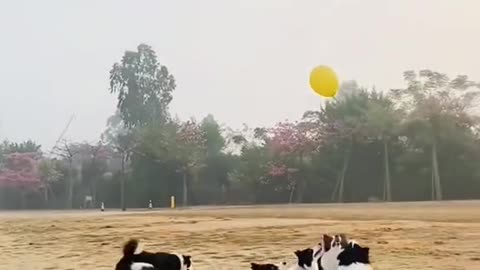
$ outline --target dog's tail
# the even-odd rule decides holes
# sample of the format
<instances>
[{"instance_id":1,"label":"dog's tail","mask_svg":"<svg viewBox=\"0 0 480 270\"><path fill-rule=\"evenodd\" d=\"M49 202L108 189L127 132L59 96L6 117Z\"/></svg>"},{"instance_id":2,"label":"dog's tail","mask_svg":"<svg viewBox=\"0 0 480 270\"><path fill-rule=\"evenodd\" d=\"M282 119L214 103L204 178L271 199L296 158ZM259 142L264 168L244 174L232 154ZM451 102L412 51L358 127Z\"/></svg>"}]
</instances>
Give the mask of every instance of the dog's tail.
<instances>
[{"instance_id":1,"label":"dog's tail","mask_svg":"<svg viewBox=\"0 0 480 270\"><path fill-rule=\"evenodd\" d=\"M129 241L124 244L123 249L123 253L125 257L134 255L135 252L138 246L139 242L137 239L130 239Z\"/></svg>"}]
</instances>

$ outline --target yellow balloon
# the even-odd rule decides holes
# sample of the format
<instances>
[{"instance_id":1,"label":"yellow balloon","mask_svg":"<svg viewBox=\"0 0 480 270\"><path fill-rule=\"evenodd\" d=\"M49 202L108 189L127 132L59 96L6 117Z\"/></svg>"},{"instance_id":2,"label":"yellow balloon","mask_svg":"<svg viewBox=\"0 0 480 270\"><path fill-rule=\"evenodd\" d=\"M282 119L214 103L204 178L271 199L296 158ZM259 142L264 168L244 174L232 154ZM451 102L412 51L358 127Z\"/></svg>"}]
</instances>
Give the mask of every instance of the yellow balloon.
<instances>
[{"instance_id":1,"label":"yellow balloon","mask_svg":"<svg viewBox=\"0 0 480 270\"><path fill-rule=\"evenodd\" d=\"M310 78L310 86L315 92L321 96L326 97L335 97L338 91L339 87L339 82L336 74L330 67L326 66L317 66L311 71Z\"/></svg>"}]
</instances>

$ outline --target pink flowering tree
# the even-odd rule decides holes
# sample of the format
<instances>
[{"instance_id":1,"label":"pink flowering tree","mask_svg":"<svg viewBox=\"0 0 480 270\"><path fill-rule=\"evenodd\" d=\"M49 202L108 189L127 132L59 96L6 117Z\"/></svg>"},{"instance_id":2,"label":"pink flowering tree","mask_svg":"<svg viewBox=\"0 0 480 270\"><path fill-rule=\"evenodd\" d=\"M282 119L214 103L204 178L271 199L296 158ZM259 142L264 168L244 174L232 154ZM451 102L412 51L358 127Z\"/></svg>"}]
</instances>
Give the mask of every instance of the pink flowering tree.
<instances>
[{"instance_id":1,"label":"pink flowering tree","mask_svg":"<svg viewBox=\"0 0 480 270\"><path fill-rule=\"evenodd\" d=\"M4 155L4 163L2 168L0 168L0 185L5 186L10 186L24 188L33 190L37 190L43 186L38 168L39 168L40 156L38 153L12 153Z\"/></svg>"},{"instance_id":2,"label":"pink flowering tree","mask_svg":"<svg viewBox=\"0 0 480 270\"><path fill-rule=\"evenodd\" d=\"M36 192L45 187L45 183L41 180L41 176L39 170L40 157L39 153L12 153L8 154L5 154L3 158L3 164L0 170L0 186L5 187L11 187L20 189L22 192L22 205L25 206L25 194L32 191Z\"/></svg>"},{"instance_id":3,"label":"pink flowering tree","mask_svg":"<svg viewBox=\"0 0 480 270\"><path fill-rule=\"evenodd\" d=\"M269 175L274 179L283 179L287 181L281 186L289 190L289 202L292 202L294 193L297 192L297 201L302 202L304 190L306 182L303 175L304 169L304 165L312 151L315 149L316 143L315 137L308 126L297 122L281 122L268 130L268 136L267 145L273 156L273 160L270 165Z\"/></svg>"}]
</instances>

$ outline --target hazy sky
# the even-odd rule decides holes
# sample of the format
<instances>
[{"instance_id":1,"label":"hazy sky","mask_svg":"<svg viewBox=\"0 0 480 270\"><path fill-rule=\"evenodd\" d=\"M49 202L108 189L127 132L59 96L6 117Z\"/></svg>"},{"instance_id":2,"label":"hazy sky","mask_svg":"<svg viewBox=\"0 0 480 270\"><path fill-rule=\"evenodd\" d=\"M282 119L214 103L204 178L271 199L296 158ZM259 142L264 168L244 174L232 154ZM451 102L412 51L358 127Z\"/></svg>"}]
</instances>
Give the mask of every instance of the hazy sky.
<instances>
[{"instance_id":1,"label":"hazy sky","mask_svg":"<svg viewBox=\"0 0 480 270\"><path fill-rule=\"evenodd\" d=\"M177 79L178 86L170 109L184 119L191 116L200 118L211 112L221 122L238 128L243 122L252 125L266 125L286 119L298 119L305 110L319 107L320 99L308 88L308 74L313 65L328 64L335 69L342 80L355 79L365 86L375 85L384 89L402 85L402 72L407 69L431 68L451 74L462 73L480 81L480 46L480 0L193 0L175 0L129 1L111 0L41 1L1 0L0 5L0 139L23 140L30 138L36 140L47 148L51 147L72 114L77 115L66 136L74 140L95 140L104 129L107 117L115 111L116 99L108 91L108 73L113 63L120 60L125 50L134 50L139 43L144 42L153 46L162 64L167 66Z\"/></svg>"}]
</instances>

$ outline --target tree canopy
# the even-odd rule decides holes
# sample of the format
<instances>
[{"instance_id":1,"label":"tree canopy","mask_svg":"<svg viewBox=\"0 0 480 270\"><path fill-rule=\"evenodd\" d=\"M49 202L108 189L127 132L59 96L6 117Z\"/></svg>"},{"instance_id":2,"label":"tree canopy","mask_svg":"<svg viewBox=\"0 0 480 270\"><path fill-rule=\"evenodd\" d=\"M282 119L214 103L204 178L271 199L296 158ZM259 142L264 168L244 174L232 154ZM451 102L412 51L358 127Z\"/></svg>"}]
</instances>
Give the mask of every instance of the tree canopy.
<instances>
[{"instance_id":1,"label":"tree canopy","mask_svg":"<svg viewBox=\"0 0 480 270\"><path fill-rule=\"evenodd\" d=\"M97 206L102 202L111 207L146 207L150 199L155 206L168 206L171 195L178 197L183 205L256 203L386 201L460 199L480 198L480 151L478 105L480 84L463 75L450 78L445 74L431 70L407 71L403 74L406 86L396 89L366 89L353 80L344 82L337 98L324 103L319 110L307 111L295 121L286 120L266 127L250 127L234 130L220 123L210 114L201 119L180 119L170 116L169 107L176 84L174 77L158 60L156 54L150 46L141 43L135 51L126 51L120 63L114 64L110 74L110 92L117 97L117 108L109 119L99 142L63 142L53 153L55 157L42 155L42 147L33 141L17 142L5 141L0 147L0 190L6 191L1 207L83 207L87 197ZM17 197L28 198L28 204L17 202ZM27 190L31 196L24 195Z\"/></svg>"}]
</instances>

